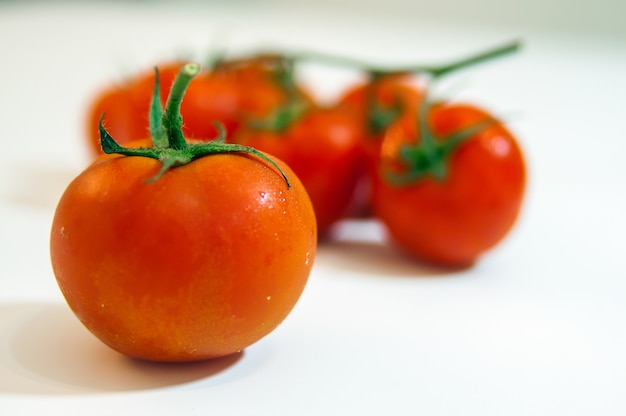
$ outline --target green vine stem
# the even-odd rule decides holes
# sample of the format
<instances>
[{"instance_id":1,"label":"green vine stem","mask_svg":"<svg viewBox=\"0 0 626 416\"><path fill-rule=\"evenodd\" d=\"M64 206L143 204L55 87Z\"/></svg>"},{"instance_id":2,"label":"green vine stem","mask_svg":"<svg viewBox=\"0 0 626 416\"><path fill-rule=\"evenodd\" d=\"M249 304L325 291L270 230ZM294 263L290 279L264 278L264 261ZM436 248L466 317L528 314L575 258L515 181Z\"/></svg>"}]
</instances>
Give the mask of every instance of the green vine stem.
<instances>
[{"instance_id":1,"label":"green vine stem","mask_svg":"<svg viewBox=\"0 0 626 416\"><path fill-rule=\"evenodd\" d=\"M434 78L437 78L455 71L509 54L518 51L521 47L521 42L516 40L501 45L472 55L443 64L437 65L410 65L402 67L396 67L390 68L374 65L361 61L342 56L327 54L316 52L293 53L288 56L297 61L318 61L345 67L357 68L369 73L371 77L375 78L384 76L417 73L428 75Z\"/></svg>"},{"instance_id":2,"label":"green vine stem","mask_svg":"<svg viewBox=\"0 0 626 416\"><path fill-rule=\"evenodd\" d=\"M221 123L216 123L219 133L217 138L207 142L188 143L184 137L182 130L182 117L180 113L181 104L186 90L190 82L200 71L200 65L192 63L182 66L173 84L166 102L165 110L162 109L160 97L160 81L158 71L155 67L155 86L151 104L149 122L153 147L128 148L120 145L109 133L103 125L104 114L100 117L99 128L101 146L105 154L119 154L127 156L137 156L150 158L158 160L162 163L162 167L158 173L147 181L152 182L157 180L170 169L174 167L187 164L199 158L215 154L234 153L247 153L258 157L277 169L289 188L292 187L289 179L281 168L265 154L253 148L237 144L225 143L225 131Z\"/></svg>"},{"instance_id":3,"label":"green vine stem","mask_svg":"<svg viewBox=\"0 0 626 416\"><path fill-rule=\"evenodd\" d=\"M496 46L460 59L439 65L412 65L401 67L387 68L370 64L349 58L318 53L304 53L291 56L295 60L315 60L360 69L369 75L368 87L366 91L366 102L367 128L373 137L377 137L394 121L405 111L404 104L398 97L391 105L381 105L375 94L376 86L383 78L413 74L420 74L428 76L434 80L459 70L519 51L522 45L520 41L516 40Z\"/></svg>"}]
</instances>

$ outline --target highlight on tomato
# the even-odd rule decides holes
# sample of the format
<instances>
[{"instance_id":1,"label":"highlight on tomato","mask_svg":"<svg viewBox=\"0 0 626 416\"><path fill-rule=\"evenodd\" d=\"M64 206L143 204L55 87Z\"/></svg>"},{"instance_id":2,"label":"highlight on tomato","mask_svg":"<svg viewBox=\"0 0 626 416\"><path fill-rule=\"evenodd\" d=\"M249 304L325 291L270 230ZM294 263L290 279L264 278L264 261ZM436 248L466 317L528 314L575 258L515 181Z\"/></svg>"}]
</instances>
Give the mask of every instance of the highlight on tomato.
<instances>
[{"instance_id":1,"label":"highlight on tomato","mask_svg":"<svg viewBox=\"0 0 626 416\"><path fill-rule=\"evenodd\" d=\"M305 287L315 258L317 234L314 211L304 186L290 168L279 159L248 147L224 142L222 137L213 141L193 142L183 136L180 102L190 81L199 71L199 65L185 64L172 85L163 113L156 76L149 126L152 145L120 145L100 122L99 128L104 156L98 158L71 182L60 199L53 218L50 241L51 262L58 285L69 306L86 328L111 348L125 355L146 360L169 362L195 361L228 355L248 347L274 330L292 311Z\"/></svg>"},{"instance_id":2,"label":"highlight on tomato","mask_svg":"<svg viewBox=\"0 0 626 416\"><path fill-rule=\"evenodd\" d=\"M385 226L392 240L405 251L422 260L452 267L467 267L504 238L509 232L518 218L524 198L526 179L526 168L524 156L516 139L504 125L487 111L471 105L447 102L431 104L426 102L411 122L403 121L392 126L384 137L378 171L373 178L373 206L375 214Z\"/></svg>"}]
</instances>

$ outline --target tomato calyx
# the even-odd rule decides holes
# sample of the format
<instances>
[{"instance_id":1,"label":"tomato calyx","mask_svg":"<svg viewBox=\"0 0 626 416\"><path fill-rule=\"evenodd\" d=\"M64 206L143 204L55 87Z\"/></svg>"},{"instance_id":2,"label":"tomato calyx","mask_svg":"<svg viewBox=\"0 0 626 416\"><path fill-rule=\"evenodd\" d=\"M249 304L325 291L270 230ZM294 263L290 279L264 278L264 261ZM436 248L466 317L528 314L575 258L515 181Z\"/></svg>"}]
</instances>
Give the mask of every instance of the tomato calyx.
<instances>
[{"instance_id":1,"label":"tomato calyx","mask_svg":"<svg viewBox=\"0 0 626 416\"><path fill-rule=\"evenodd\" d=\"M394 122L400 118L405 111L405 106L400 96L394 95L392 105L384 105L378 100L376 95L377 85L388 75L375 73L370 75L370 83L366 90L365 104L366 106L366 124L371 137L376 137L381 134Z\"/></svg>"},{"instance_id":2,"label":"tomato calyx","mask_svg":"<svg viewBox=\"0 0 626 416\"><path fill-rule=\"evenodd\" d=\"M267 117L248 120L247 126L255 130L269 131L279 133L283 133L306 112L310 105L302 96L297 87L295 79L295 59L282 54L260 54L256 58L264 63L269 70L271 78L284 93L286 98L284 102L272 111Z\"/></svg>"},{"instance_id":3,"label":"tomato calyx","mask_svg":"<svg viewBox=\"0 0 626 416\"><path fill-rule=\"evenodd\" d=\"M254 130L275 132L276 133L283 133L303 115L310 106L299 99L296 99L276 108L268 117L260 119L253 119L248 121L247 126Z\"/></svg>"},{"instance_id":4,"label":"tomato calyx","mask_svg":"<svg viewBox=\"0 0 626 416\"><path fill-rule=\"evenodd\" d=\"M151 182L156 181L171 168L187 164L199 158L215 154L234 153L246 153L251 154L261 159L276 168L290 189L291 183L285 173L273 160L263 153L251 147L225 142L225 129L221 123L215 122L218 132L218 137L210 141L193 143L188 143L183 134L182 129L183 122L180 110L183 97L190 82L200 71L200 65L193 63L189 63L182 66L172 86L166 102L165 111L162 107L160 96L160 84L158 68L155 68L155 83L149 115L150 133L153 147L147 147L131 148L120 145L109 133L103 125L104 114L100 117L99 125L100 141L102 149L106 154L120 154L126 156L135 156L151 158L161 162L162 166L158 173L146 181Z\"/></svg>"},{"instance_id":5,"label":"tomato calyx","mask_svg":"<svg viewBox=\"0 0 626 416\"><path fill-rule=\"evenodd\" d=\"M472 137L499 122L493 118L486 118L443 137L439 136L433 132L428 123L428 115L434 105L426 99L420 107L417 118L418 140L413 143L402 143L398 149L397 157L404 169L396 170L382 168L384 177L391 185L400 186L408 186L428 176L440 182L446 180L449 169L449 160L460 145Z\"/></svg>"}]
</instances>

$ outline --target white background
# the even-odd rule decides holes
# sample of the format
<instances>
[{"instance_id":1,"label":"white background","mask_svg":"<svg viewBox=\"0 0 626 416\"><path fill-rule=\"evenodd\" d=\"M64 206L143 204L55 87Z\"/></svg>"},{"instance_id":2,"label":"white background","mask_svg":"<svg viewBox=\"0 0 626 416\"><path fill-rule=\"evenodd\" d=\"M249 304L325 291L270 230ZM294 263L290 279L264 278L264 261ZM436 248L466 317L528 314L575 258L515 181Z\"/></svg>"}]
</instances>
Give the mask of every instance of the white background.
<instances>
[{"instance_id":1,"label":"white background","mask_svg":"<svg viewBox=\"0 0 626 416\"><path fill-rule=\"evenodd\" d=\"M111 414L116 411L154 414L279 415L626 415L626 218L626 122L626 30L623 26L624 2L608 0L582 3L531 1L400 1L285 2L287 1L180 2L176 8L168 2L0 2L0 413L4 414ZM90 161L83 137L86 105L99 89L161 59L185 53L201 60L215 46L228 46L233 52L264 45L321 50L383 63L442 62L519 38L525 43L519 54L451 76L440 88L460 99L468 100L508 117L529 161L529 188L522 216L510 236L470 270L451 272L424 266L401 255L386 243L384 231L376 222L339 224L336 241L321 246L306 292L288 319L275 331L237 357L179 366L138 363L117 355L95 340L73 317L58 290L49 264L48 235L55 204L66 186ZM355 74L312 67L303 76L326 99L332 99Z\"/></svg>"}]
</instances>

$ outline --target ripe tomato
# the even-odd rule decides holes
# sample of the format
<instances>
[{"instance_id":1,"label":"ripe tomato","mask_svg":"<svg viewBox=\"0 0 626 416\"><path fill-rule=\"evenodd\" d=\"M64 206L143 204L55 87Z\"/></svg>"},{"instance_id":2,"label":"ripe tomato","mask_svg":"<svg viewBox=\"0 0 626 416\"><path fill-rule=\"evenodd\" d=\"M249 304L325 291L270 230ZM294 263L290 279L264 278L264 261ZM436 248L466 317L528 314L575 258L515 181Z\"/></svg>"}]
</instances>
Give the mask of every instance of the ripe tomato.
<instances>
[{"instance_id":1,"label":"ripe tomato","mask_svg":"<svg viewBox=\"0 0 626 416\"><path fill-rule=\"evenodd\" d=\"M409 75L395 75L383 76L353 87L344 93L337 104L340 108L351 111L361 124L363 133L361 143L369 168L376 167L380 154L380 147L387 128L402 118L411 118L416 113L423 98L423 92L416 82L414 78Z\"/></svg>"},{"instance_id":2,"label":"ripe tomato","mask_svg":"<svg viewBox=\"0 0 626 416\"><path fill-rule=\"evenodd\" d=\"M509 232L519 214L525 189L525 162L518 143L510 132L483 110L469 105L447 103L433 106L426 118L396 125L390 129L384 141L379 172L373 179L373 201L375 213L387 227L393 240L412 254L424 260L452 266L467 266L472 264L481 254L495 245Z\"/></svg>"},{"instance_id":3,"label":"ripe tomato","mask_svg":"<svg viewBox=\"0 0 626 416\"><path fill-rule=\"evenodd\" d=\"M249 125L240 129L233 138L234 142L255 148L271 154L287 163L301 180L311 199L315 211L319 234L323 236L335 222L345 215L351 202L359 175L360 155L360 126L355 119L345 112L337 109L316 107L308 109L283 130L259 129Z\"/></svg>"},{"instance_id":4,"label":"ripe tomato","mask_svg":"<svg viewBox=\"0 0 626 416\"><path fill-rule=\"evenodd\" d=\"M366 149L370 149L369 153L377 160L381 140L387 128L401 117L415 114L423 97L423 91L411 74L392 74L375 77L368 81L350 88L339 99L338 106L354 112L355 117L359 119L363 126L366 134L363 141Z\"/></svg>"},{"instance_id":5,"label":"ripe tomato","mask_svg":"<svg viewBox=\"0 0 626 416\"><path fill-rule=\"evenodd\" d=\"M403 118L410 120L417 112L424 98L423 81L430 78L435 79L492 59L517 51L522 45L518 42L510 42L472 55L451 61L442 65L412 65L401 68L390 69L378 68L333 56L332 61L358 67L369 76L368 80L347 90L339 99L339 107L350 109L361 122L364 129L362 143L366 170L363 174L357 195L353 204L353 214L359 216L367 216L371 214L370 185L368 178L376 170L383 138L390 126L401 122Z\"/></svg>"},{"instance_id":6,"label":"ripe tomato","mask_svg":"<svg viewBox=\"0 0 626 416\"><path fill-rule=\"evenodd\" d=\"M411 119L418 109L423 96L423 91L414 78L408 74L392 74L377 77L348 89L339 100L337 106L343 110L351 112L361 127L361 137L359 141L361 148L361 155L362 159L358 190L351 205L351 215L358 216L371 216L371 185L368 180L377 169L382 141L389 126L399 123L402 118Z\"/></svg>"},{"instance_id":7,"label":"ripe tomato","mask_svg":"<svg viewBox=\"0 0 626 416\"><path fill-rule=\"evenodd\" d=\"M316 242L314 213L303 187L285 164L279 164L291 179L292 186L290 190L275 170L251 157L231 154L207 156L168 172L152 184L144 182L159 170L159 162L151 159L124 156L96 162L70 184L58 205L51 231L51 258L58 283L69 305L85 326L110 347L128 356L159 361L191 361L227 355L247 347L273 330L290 312L304 288L315 256Z\"/></svg>"},{"instance_id":8,"label":"ripe tomato","mask_svg":"<svg viewBox=\"0 0 626 416\"><path fill-rule=\"evenodd\" d=\"M262 54L238 59L225 60L218 63L213 72L232 79L236 84L240 93L238 105L237 126L250 121L263 120L273 115L276 110L297 101L303 103L312 104L313 100L311 94L296 82L294 65L289 59L281 55Z\"/></svg>"},{"instance_id":9,"label":"ripe tomato","mask_svg":"<svg viewBox=\"0 0 626 416\"><path fill-rule=\"evenodd\" d=\"M232 135L245 120L265 117L294 96L311 101L310 95L306 91L287 76L292 83L288 85L281 79L283 72L290 70L280 66L278 57L270 59L263 56L257 57L252 56L244 59L221 62L209 71L205 71L191 81L181 108L181 112L185 120L183 131L186 137L201 140L212 140L217 134L214 122L220 122L225 127L227 136ZM102 114L106 114L107 129L122 144L145 137L151 96L154 83L154 70L140 73L120 85L105 90L95 97L88 112L88 135L90 147L96 155L101 153L97 123ZM165 98L182 63L176 61L159 66L163 96Z\"/></svg>"},{"instance_id":10,"label":"ripe tomato","mask_svg":"<svg viewBox=\"0 0 626 416\"><path fill-rule=\"evenodd\" d=\"M306 284L316 253L316 228L314 211L305 189L287 165L252 149L220 142L188 143L177 125L166 131L169 141L167 147L120 147L101 126L103 150L133 156L111 155L99 157L70 184L59 201L52 224L50 246L52 266L59 286L70 307L85 326L107 345L127 356L156 361L191 361L223 356L243 349L269 333L284 320L296 303ZM164 126L176 122L179 113L174 105L163 114ZM189 77L197 73L196 66L185 65L182 73ZM176 82L172 94L181 95L181 89Z\"/></svg>"}]
</instances>

